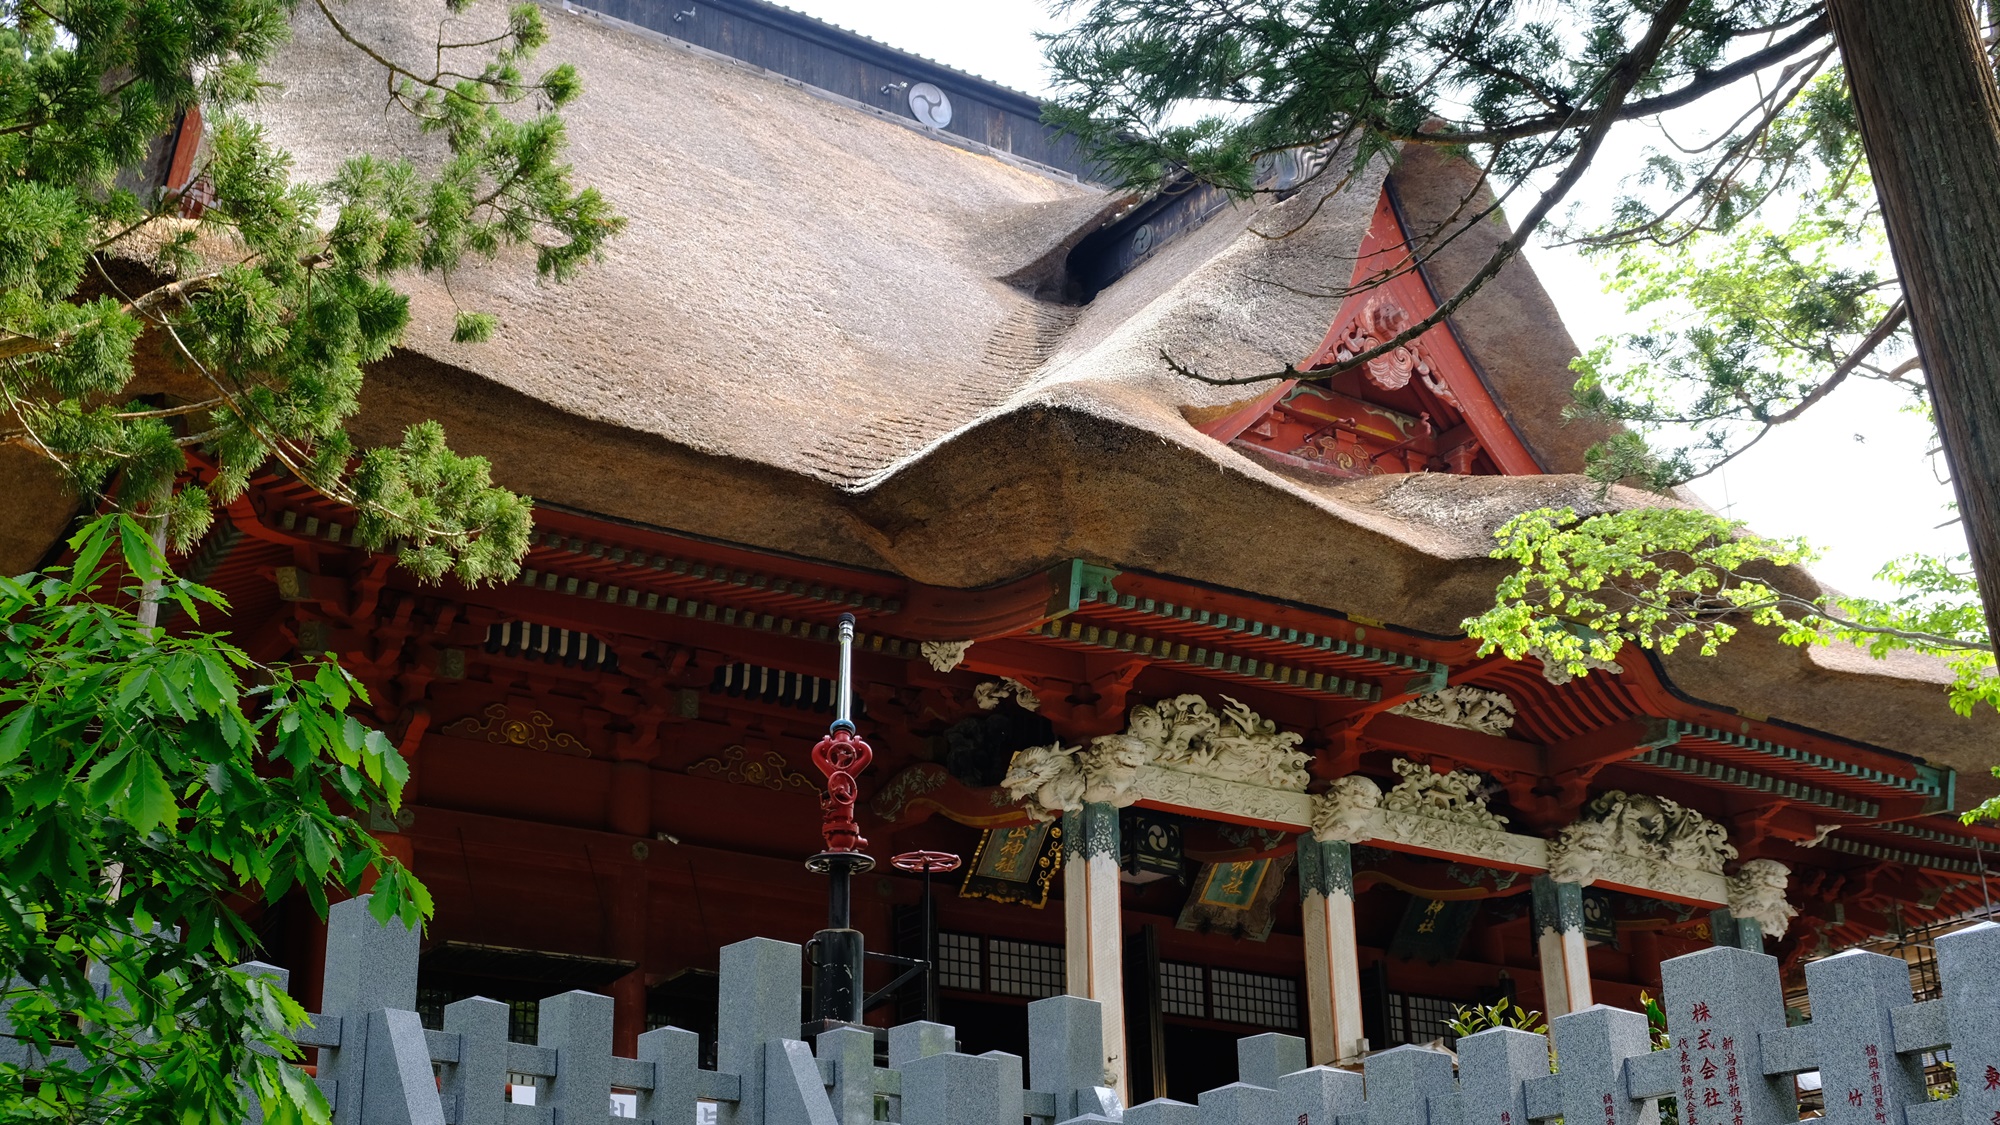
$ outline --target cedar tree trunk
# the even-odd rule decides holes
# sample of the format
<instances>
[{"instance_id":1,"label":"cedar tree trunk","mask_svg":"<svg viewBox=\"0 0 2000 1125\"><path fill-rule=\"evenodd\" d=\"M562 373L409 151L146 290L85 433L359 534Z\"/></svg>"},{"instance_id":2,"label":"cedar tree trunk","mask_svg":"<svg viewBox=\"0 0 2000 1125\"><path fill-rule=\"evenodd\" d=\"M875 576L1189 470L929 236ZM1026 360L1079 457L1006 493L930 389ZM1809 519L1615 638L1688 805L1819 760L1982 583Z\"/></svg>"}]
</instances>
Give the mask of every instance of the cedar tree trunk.
<instances>
[{"instance_id":1,"label":"cedar tree trunk","mask_svg":"<svg viewBox=\"0 0 2000 1125\"><path fill-rule=\"evenodd\" d=\"M2000 96L1967 0L1828 0L1834 32L1844 65L1957 495L1992 637L2000 640Z\"/></svg>"}]
</instances>

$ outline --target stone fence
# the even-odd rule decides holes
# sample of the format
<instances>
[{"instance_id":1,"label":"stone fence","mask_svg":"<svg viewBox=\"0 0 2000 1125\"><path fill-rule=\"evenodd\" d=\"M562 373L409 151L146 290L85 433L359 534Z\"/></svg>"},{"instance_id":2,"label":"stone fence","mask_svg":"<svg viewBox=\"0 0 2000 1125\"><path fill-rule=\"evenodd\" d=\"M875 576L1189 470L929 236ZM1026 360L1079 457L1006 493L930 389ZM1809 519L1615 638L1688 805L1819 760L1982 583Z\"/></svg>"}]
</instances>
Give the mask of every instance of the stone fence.
<instances>
[{"instance_id":1,"label":"stone fence","mask_svg":"<svg viewBox=\"0 0 2000 1125\"><path fill-rule=\"evenodd\" d=\"M509 1043L506 1005L477 997L447 1006L441 1031L424 1029L415 1010L419 937L397 924L382 928L357 899L333 907L327 950L323 1011L297 1038L320 1049L318 1075L340 1125L610 1125L613 1090L627 1092L640 1120L695 1125L700 1101L716 1102L720 1125L1035 1125L1122 1120L1130 1125L1527 1125L1559 1119L1567 1125L1656 1125L1658 1097L1677 1097L1680 1125L1777 1125L1798 1120L1794 1075L1818 1071L1832 1125L2000 1125L2000 925L1980 923L1937 941L1943 998L1914 1004L1904 961L1856 950L1807 965L1813 1021L1788 1027L1777 964L1769 955L1720 946L1665 962L1663 996L1673 1046L1653 1051L1644 1015L1600 1005L1555 1019L1551 1037L1504 1028L1459 1039L1456 1053L1408 1045L1370 1055L1361 1072L1307 1065L1305 1044L1293 1035L1264 1034L1238 1043L1239 1081L1201 1094L1197 1106L1162 1099L1124 1109L1106 1083L1098 1005L1079 997L1055 996L1028 1005L1031 1057L956 1054L952 1028L924 1022L889 1031L887 1067L876 1066L876 1038L867 1030L841 1029L801 1042L801 947L757 938L721 950L717 1070L702 1069L696 1033L668 1027L639 1036L636 1059L612 1054L612 1000L579 990L541 1001L537 1044ZM1957 1095L1930 1101L1925 1082L1925 1056L1947 1051L1956 1069ZM535 1078L534 1104L509 1099L509 1075Z\"/></svg>"}]
</instances>

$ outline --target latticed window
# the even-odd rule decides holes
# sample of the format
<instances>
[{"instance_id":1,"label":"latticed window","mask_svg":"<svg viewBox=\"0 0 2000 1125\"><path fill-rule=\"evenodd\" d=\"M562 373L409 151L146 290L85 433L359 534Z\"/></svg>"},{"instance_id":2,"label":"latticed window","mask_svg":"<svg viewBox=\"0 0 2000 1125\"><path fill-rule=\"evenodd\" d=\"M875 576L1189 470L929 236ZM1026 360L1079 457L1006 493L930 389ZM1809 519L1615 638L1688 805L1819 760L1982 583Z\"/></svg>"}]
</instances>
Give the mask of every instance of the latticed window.
<instances>
[{"instance_id":1,"label":"latticed window","mask_svg":"<svg viewBox=\"0 0 2000 1125\"><path fill-rule=\"evenodd\" d=\"M538 1028L539 1001L533 1000L513 1000L508 1002L509 1013L508 1026L508 1036L511 1041L530 1044L537 1042Z\"/></svg>"},{"instance_id":2,"label":"latticed window","mask_svg":"<svg viewBox=\"0 0 2000 1125\"><path fill-rule=\"evenodd\" d=\"M1389 993L1387 1008L1389 1045L1424 1044L1440 1038L1448 1046L1456 1041L1456 1036L1446 1025L1456 1017L1460 1002L1446 998Z\"/></svg>"},{"instance_id":3,"label":"latticed window","mask_svg":"<svg viewBox=\"0 0 2000 1125\"><path fill-rule=\"evenodd\" d=\"M442 1030L445 1008L450 1004L468 997L471 993L458 989L424 985L417 990L416 1009L423 1027L433 1030ZM515 1042L533 1044L537 1039L539 1000L512 1000L507 1002L508 1012L508 1038Z\"/></svg>"},{"instance_id":4,"label":"latticed window","mask_svg":"<svg viewBox=\"0 0 2000 1125\"><path fill-rule=\"evenodd\" d=\"M1273 1028L1297 1028L1299 1006L1296 982L1288 978L1216 968L1211 970L1211 1018Z\"/></svg>"},{"instance_id":5,"label":"latticed window","mask_svg":"<svg viewBox=\"0 0 2000 1125\"><path fill-rule=\"evenodd\" d=\"M1298 982L1292 978L1174 962L1162 962L1159 970L1162 1013L1270 1028L1293 1029L1299 1026Z\"/></svg>"},{"instance_id":6,"label":"latticed window","mask_svg":"<svg viewBox=\"0 0 2000 1125\"><path fill-rule=\"evenodd\" d=\"M990 991L1002 994L1041 998L1062 994L1065 983L1065 960L1062 946L994 938L988 941L988 980Z\"/></svg>"},{"instance_id":7,"label":"latticed window","mask_svg":"<svg viewBox=\"0 0 2000 1125\"><path fill-rule=\"evenodd\" d=\"M417 992L416 1009L423 1027L433 1030L441 1030L443 1025L444 1007L461 998L449 990L435 987L420 987Z\"/></svg>"},{"instance_id":8,"label":"latticed window","mask_svg":"<svg viewBox=\"0 0 2000 1125\"><path fill-rule=\"evenodd\" d=\"M1208 1013L1205 984L1206 971L1202 966L1171 962L1161 962L1160 969L1161 1006L1164 1014L1206 1018Z\"/></svg>"},{"instance_id":9,"label":"latticed window","mask_svg":"<svg viewBox=\"0 0 2000 1125\"><path fill-rule=\"evenodd\" d=\"M980 991L984 988L982 939L975 935L952 933L938 933L938 987L968 991Z\"/></svg>"}]
</instances>

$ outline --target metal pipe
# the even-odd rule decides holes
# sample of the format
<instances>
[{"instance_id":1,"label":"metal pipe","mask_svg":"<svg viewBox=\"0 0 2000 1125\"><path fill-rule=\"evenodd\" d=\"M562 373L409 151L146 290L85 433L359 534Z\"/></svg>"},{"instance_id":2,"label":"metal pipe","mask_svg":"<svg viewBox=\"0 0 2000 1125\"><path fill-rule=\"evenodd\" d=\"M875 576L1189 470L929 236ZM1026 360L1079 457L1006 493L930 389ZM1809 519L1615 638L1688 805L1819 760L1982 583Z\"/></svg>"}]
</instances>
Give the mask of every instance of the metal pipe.
<instances>
[{"instance_id":1,"label":"metal pipe","mask_svg":"<svg viewBox=\"0 0 2000 1125\"><path fill-rule=\"evenodd\" d=\"M832 929L846 929L850 927L851 917L851 878L849 866L844 863L835 863L829 870L828 926Z\"/></svg>"},{"instance_id":2,"label":"metal pipe","mask_svg":"<svg viewBox=\"0 0 2000 1125\"><path fill-rule=\"evenodd\" d=\"M924 1020L934 1022L937 1017L937 979L936 966L938 955L931 866L926 863L922 876L922 928L923 956L926 962L923 975L923 1002Z\"/></svg>"},{"instance_id":3,"label":"metal pipe","mask_svg":"<svg viewBox=\"0 0 2000 1125\"><path fill-rule=\"evenodd\" d=\"M844 727L851 731L855 729L851 717L852 675L852 653L855 619L852 614L843 613L838 619L839 641L840 649L836 716L831 728Z\"/></svg>"}]
</instances>

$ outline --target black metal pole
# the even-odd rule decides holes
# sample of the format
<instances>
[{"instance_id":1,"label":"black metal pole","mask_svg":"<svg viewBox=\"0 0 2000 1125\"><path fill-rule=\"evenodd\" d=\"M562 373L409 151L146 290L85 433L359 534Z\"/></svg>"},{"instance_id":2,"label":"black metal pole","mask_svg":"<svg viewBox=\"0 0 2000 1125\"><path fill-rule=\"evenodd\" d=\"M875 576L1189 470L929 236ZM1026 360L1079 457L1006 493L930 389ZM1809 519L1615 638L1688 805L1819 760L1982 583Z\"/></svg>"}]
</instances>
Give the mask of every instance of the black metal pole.
<instances>
[{"instance_id":1,"label":"black metal pole","mask_svg":"<svg viewBox=\"0 0 2000 1125\"><path fill-rule=\"evenodd\" d=\"M923 926L923 956L925 960L923 1004L924 1018L927 1022L935 1022L937 1015L937 969L938 953L932 884L933 880L930 866L926 865L923 872L922 896Z\"/></svg>"},{"instance_id":2,"label":"black metal pole","mask_svg":"<svg viewBox=\"0 0 2000 1125\"><path fill-rule=\"evenodd\" d=\"M851 925L851 880L856 870L866 870L865 857L823 855L815 858L824 861L829 881L829 908L828 927L818 932L813 939L813 1028L817 1030L861 1022L863 1016L865 947L864 935Z\"/></svg>"},{"instance_id":3,"label":"black metal pole","mask_svg":"<svg viewBox=\"0 0 2000 1125\"><path fill-rule=\"evenodd\" d=\"M936 1021L938 999L938 936L934 892L934 874L956 871L960 866L962 857L949 853L922 849L895 855L890 862L899 870L919 874L922 878L920 904L922 953L919 958L909 960L913 969L890 988L900 988L917 973L922 973L922 1005L925 1021Z\"/></svg>"}]
</instances>

